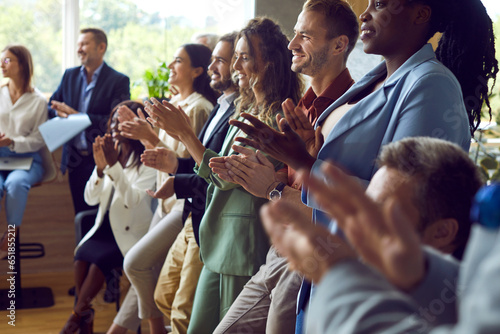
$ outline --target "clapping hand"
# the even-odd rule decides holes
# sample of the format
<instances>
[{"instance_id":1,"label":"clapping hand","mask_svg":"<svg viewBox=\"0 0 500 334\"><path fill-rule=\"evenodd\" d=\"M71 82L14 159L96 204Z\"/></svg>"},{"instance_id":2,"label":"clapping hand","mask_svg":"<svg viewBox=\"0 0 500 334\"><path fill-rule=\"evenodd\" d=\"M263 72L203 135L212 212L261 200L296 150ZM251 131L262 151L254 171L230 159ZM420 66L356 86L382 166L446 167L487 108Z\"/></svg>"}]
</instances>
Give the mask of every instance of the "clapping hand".
<instances>
[{"instance_id":1,"label":"clapping hand","mask_svg":"<svg viewBox=\"0 0 500 334\"><path fill-rule=\"evenodd\" d=\"M126 106L120 106L118 110L118 115L120 135L124 137L129 139L140 140L142 144L146 147L152 147L156 146L157 136L152 127L147 121L145 116L141 109L137 109L139 118Z\"/></svg>"},{"instance_id":2,"label":"clapping hand","mask_svg":"<svg viewBox=\"0 0 500 334\"><path fill-rule=\"evenodd\" d=\"M174 182L175 176L170 176L172 177L167 178L160 188L158 188L155 193L151 190L147 190L147 192L151 197L159 199L165 199L169 198L174 195L175 190L174 189Z\"/></svg>"},{"instance_id":3,"label":"clapping hand","mask_svg":"<svg viewBox=\"0 0 500 334\"><path fill-rule=\"evenodd\" d=\"M164 130L175 139L179 140L180 136L188 131L192 131L190 120L186 113L185 113L181 107L176 107L167 101L159 102L156 98L151 98L152 104L146 100L145 105L145 109L149 116L147 119L152 124Z\"/></svg>"},{"instance_id":4,"label":"clapping hand","mask_svg":"<svg viewBox=\"0 0 500 334\"><path fill-rule=\"evenodd\" d=\"M286 120L277 116L278 125L281 131L276 130L264 123L254 116L247 113L242 113L241 116L251 123L249 124L235 120L230 120L230 124L239 128L250 137L236 137L235 140L260 150L268 154L277 160L283 162L295 170L302 168L310 169L315 162L315 158L308 153L306 146L298 134L293 131Z\"/></svg>"},{"instance_id":5,"label":"clapping hand","mask_svg":"<svg viewBox=\"0 0 500 334\"><path fill-rule=\"evenodd\" d=\"M261 212L261 218L264 226L271 240L277 251L288 259L290 268L303 274L305 277L314 282L319 282L330 267L343 260L352 259L356 259L356 254L348 244L339 237L330 233L326 228L320 225L316 225L311 222L312 219L290 202L280 200L276 202L271 202L262 207Z\"/></svg>"},{"instance_id":6,"label":"clapping hand","mask_svg":"<svg viewBox=\"0 0 500 334\"><path fill-rule=\"evenodd\" d=\"M61 102L53 100L52 102L51 100L51 108L57 111L57 116L64 118L66 118L70 115L79 113L78 112L78 111L72 108L63 102Z\"/></svg>"},{"instance_id":7,"label":"clapping hand","mask_svg":"<svg viewBox=\"0 0 500 334\"><path fill-rule=\"evenodd\" d=\"M4 134L6 133L0 133L0 147L4 147L9 146L12 142L12 140L8 137Z\"/></svg>"},{"instance_id":8,"label":"clapping hand","mask_svg":"<svg viewBox=\"0 0 500 334\"><path fill-rule=\"evenodd\" d=\"M321 132L321 126L318 126L316 131L300 107L296 107L292 100L289 98L282 103L282 108L284 112L285 118L292 130L300 136L300 137L305 143L307 150L312 157L317 157L318 153L324 142L323 136Z\"/></svg>"},{"instance_id":9,"label":"clapping hand","mask_svg":"<svg viewBox=\"0 0 500 334\"><path fill-rule=\"evenodd\" d=\"M117 141L113 141L112 136L108 133L104 135L103 141L102 148L106 161L107 165L111 167L118 161L119 153L118 146L119 142Z\"/></svg>"},{"instance_id":10,"label":"clapping hand","mask_svg":"<svg viewBox=\"0 0 500 334\"><path fill-rule=\"evenodd\" d=\"M104 140L102 136L97 136L95 139L93 145L92 143L94 161L95 161L97 173L100 178L104 177L103 176L103 171L106 166L107 166L107 162L103 151Z\"/></svg>"},{"instance_id":11,"label":"clapping hand","mask_svg":"<svg viewBox=\"0 0 500 334\"><path fill-rule=\"evenodd\" d=\"M145 166L153 168L166 173L175 174L178 166L178 162L176 153L169 149L161 147L157 147L157 148L145 150L141 156L141 161Z\"/></svg>"},{"instance_id":12,"label":"clapping hand","mask_svg":"<svg viewBox=\"0 0 500 334\"><path fill-rule=\"evenodd\" d=\"M258 151L255 152L248 148L236 145L231 146L240 155L233 155L226 157L211 158L209 165L216 174L223 180L241 185L246 190L255 196L263 198L267 198L271 188L280 182L275 171L274 165L266 158L262 152Z\"/></svg>"},{"instance_id":13,"label":"clapping hand","mask_svg":"<svg viewBox=\"0 0 500 334\"><path fill-rule=\"evenodd\" d=\"M324 178L320 179L305 173L300 173L304 183L322 209L335 219L351 244L365 262L376 268L394 285L404 290L409 290L417 284L423 278L425 271L424 259L420 244L420 240L415 230L418 223L415 218L420 216L412 204L401 201L409 197L398 195L403 191L407 191L406 187L398 186L393 195L384 201L382 206L376 203L365 194L365 189L357 179L344 173L341 169L330 163L324 163L321 168Z\"/></svg>"}]
</instances>

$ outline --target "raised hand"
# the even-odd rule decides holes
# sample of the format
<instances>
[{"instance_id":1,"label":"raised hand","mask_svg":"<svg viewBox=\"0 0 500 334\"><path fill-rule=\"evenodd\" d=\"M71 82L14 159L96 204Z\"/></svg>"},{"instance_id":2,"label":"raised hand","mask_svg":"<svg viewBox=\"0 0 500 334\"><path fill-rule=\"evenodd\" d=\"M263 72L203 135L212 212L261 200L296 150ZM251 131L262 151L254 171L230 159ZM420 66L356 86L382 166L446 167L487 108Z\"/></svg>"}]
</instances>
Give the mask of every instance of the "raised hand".
<instances>
[{"instance_id":1,"label":"raised hand","mask_svg":"<svg viewBox=\"0 0 500 334\"><path fill-rule=\"evenodd\" d=\"M133 121L137 116L135 114L129 107L125 105L120 105L117 110L118 116L118 121L121 123L129 121Z\"/></svg>"},{"instance_id":2,"label":"raised hand","mask_svg":"<svg viewBox=\"0 0 500 334\"><path fill-rule=\"evenodd\" d=\"M317 155L324 142L323 136L321 132L321 125L315 130L314 128L300 107L296 107L292 100L289 98L282 103L282 108L284 112L285 118L289 125L292 130L298 134L305 143L307 149L309 153L312 157L317 157Z\"/></svg>"},{"instance_id":3,"label":"raised hand","mask_svg":"<svg viewBox=\"0 0 500 334\"><path fill-rule=\"evenodd\" d=\"M311 222L311 218L298 209L292 203L281 200L276 202L271 202L265 205L261 210L261 218L265 228L278 252L287 258L291 269L301 272L306 278L318 283L330 267L343 260L352 259L356 259L356 254L348 244L337 236L331 234L327 229L320 225L315 225Z\"/></svg>"},{"instance_id":4,"label":"raised hand","mask_svg":"<svg viewBox=\"0 0 500 334\"><path fill-rule=\"evenodd\" d=\"M0 133L0 147L2 147L9 146L12 142L12 140L8 137L4 134L6 133Z\"/></svg>"},{"instance_id":5,"label":"raised hand","mask_svg":"<svg viewBox=\"0 0 500 334\"><path fill-rule=\"evenodd\" d=\"M107 162L102 148L104 141L102 137L101 136L97 136L94 141L92 145L93 151L93 156L96 166L97 173L99 177L103 178L103 171L106 166L107 166Z\"/></svg>"},{"instance_id":6,"label":"raised hand","mask_svg":"<svg viewBox=\"0 0 500 334\"><path fill-rule=\"evenodd\" d=\"M176 153L166 148L161 147L157 147L157 148L145 150L141 156L141 161L144 165L158 170L166 173L175 174L178 166L178 162Z\"/></svg>"},{"instance_id":7,"label":"raised hand","mask_svg":"<svg viewBox=\"0 0 500 334\"><path fill-rule=\"evenodd\" d=\"M146 120L144 115L140 109L138 109L138 113L140 117L135 117L130 121L120 122L119 127L120 131L120 135L124 137L129 139L140 140L143 145L147 148L151 148L155 147L159 143L159 139L157 135L151 126ZM127 113L128 112L124 112L123 118L126 119L128 118Z\"/></svg>"},{"instance_id":8,"label":"raised hand","mask_svg":"<svg viewBox=\"0 0 500 334\"><path fill-rule=\"evenodd\" d=\"M53 100L52 102L51 100L51 108L57 111L57 116L64 118L67 118L69 115L78 113L78 111L72 108L63 102L61 102Z\"/></svg>"},{"instance_id":9,"label":"raised hand","mask_svg":"<svg viewBox=\"0 0 500 334\"><path fill-rule=\"evenodd\" d=\"M241 185L246 190L255 196L268 199L268 195L271 190L273 185L276 186L279 182L274 166L260 151L255 152L251 149L236 145L232 145L233 149L240 154L219 158L212 158L209 164L213 172L218 174L223 180Z\"/></svg>"},{"instance_id":10,"label":"raised hand","mask_svg":"<svg viewBox=\"0 0 500 334\"><path fill-rule=\"evenodd\" d=\"M174 195L175 190L174 189L174 182L175 176L170 176L172 177L167 178L160 188L158 188L155 193L151 190L146 191L151 197L159 199L165 199L169 198Z\"/></svg>"},{"instance_id":11,"label":"raised hand","mask_svg":"<svg viewBox=\"0 0 500 334\"><path fill-rule=\"evenodd\" d=\"M315 162L315 158L311 156L308 152L304 142L290 127L285 119L277 118L279 127L281 132L275 130L252 115L242 112L241 116L251 123L249 124L235 120L230 120L230 124L236 126L246 133L250 137L236 137L235 140L260 150L268 154L277 160L283 162L295 170L302 168L310 169Z\"/></svg>"},{"instance_id":12,"label":"raised hand","mask_svg":"<svg viewBox=\"0 0 500 334\"><path fill-rule=\"evenodd\" d=\"M418 217L416 209L408 203L401 202L401 198L407 198L398 194L407 188L400 187L381 207L367 196L363 187L355 178L349 176L331 163L323 163L322 170L327 183L306 173L301 174L305 185L313 195L320 207L336 220L350 242L365 262L378 269L391 282L396 286L404 290L409 290L421 280L425 273L424 259L420 244L420 240L415 230L417 223L413 217Z\"/></svg>"},{"instance_id":13,"label":"raised hand","mask_svg":"<svg viewBox=\"0 0 500 334\"><path fill-rule=\"evenodd\" d=\"M152 124L163 129L171 136L177 139L186 132L193 131L191 125L189 118L180 106L178 108L165 100L161 104L156 98L151 98L152 104L146 100L145 105L145 109L149 116L147 119Z\"/></svg>"},{"instance_id":14,"label":"raised hand","mask_svg":"<svg viewBox=\"0 0 500 334\"><path fill-rule=\"evenodd\" d=\"M118 141L114 142L111 135L107 133L107 134L104 135L102 149L107 163L111 168L118 160L119 155L118 146Z\"/></svg>"}]
</instances>

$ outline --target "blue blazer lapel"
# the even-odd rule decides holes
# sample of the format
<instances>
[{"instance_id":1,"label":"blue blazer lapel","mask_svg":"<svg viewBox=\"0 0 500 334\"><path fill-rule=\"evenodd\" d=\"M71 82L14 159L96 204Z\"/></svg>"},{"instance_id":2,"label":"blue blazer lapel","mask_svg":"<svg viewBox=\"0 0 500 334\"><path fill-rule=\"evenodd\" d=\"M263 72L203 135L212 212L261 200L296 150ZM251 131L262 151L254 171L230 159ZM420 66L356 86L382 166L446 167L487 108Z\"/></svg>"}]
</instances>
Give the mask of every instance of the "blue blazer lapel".
<instances>
[{"instance_id":1,"label":"blue blazer lapel","mask_svg":"<svg viewBox=\"0 0 500 334\"><path fill-rule=\"evenodd\" d=\"M77 78L74 86L71 85L72 84L71 82L69 87L73 90L72 91L71 95L72 101L72 103L66 103L74 108L74 109L79 111L80 95L80 94L82 87L82 80L80 72L80 71L79 67L77 70L76 77Z\"/></svg>"},{"instance_id":2,"label":"blue blazer lapel","mask_svg":"<svg viewBox=\"0 0 500 334\"><path fill-rule=\"evenodd\" d=\"M101 94L102 94L102 87L103 87L108 76L109 68L109 66L104 62L102 69L92 93L91 98L89 102L88 109L89 111L94 109L94 104L97 97Z\"/></svg>"},{"instance_id":3,"label":"blue blazer lapel","mask_svg":"<svg viewBox=\"0 0 500 334\"><path fill-rule=\"evenodd\" d=\"M387 92L400 81L402 77L408 75L410 71L420 64L436 57L430 44L426 44L417 52L413 55L389 77L381 88L374 92L370 99L363 99L356 104L353 109L345 114L325 139L325 142L333 141L350 129L361 123L373 114L380 111L387 102ZM341 97L323 112L317 121L316 126L322 123L330 113L338 107L345 104L373 82L386 75L386 65L384 61L367 74Z\"/></svg>"},{"instance_id":4,"label":"blue blazer lapel","mask_svg":"<svg viewBox=\"0 0 500 334\"><path fill-rule=\"evenodd\" d=\"M325 142L331 141L340 136L346 131L358 124L380 109L381 106L386 103L387 99L383 87L377 91L373 93L378 95L375 102L372 98L368 103L363 100L359 101L355 106L354 112L349 111L341 118L333 129L325 139ZM382 76L386 74L385 61L376 67L362 78L359 82L354 85L343 95L323 112L316 123L316 127L322 124L325 119L337 108L347 103L354 97L363 91L363 90Z\"/></svg>"}]
</instances>

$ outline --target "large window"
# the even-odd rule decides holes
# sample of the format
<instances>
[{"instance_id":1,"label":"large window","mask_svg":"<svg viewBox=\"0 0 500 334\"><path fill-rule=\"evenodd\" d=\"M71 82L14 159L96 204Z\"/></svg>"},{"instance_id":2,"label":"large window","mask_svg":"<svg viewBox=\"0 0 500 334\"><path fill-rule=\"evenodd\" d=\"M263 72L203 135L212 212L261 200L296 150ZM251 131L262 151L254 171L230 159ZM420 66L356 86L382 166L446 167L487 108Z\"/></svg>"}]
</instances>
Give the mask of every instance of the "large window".
<instances>
[{"instance_id":1,"label":"large window","mask_svg":"<svg viewBox=\"0 0 500 334\"><path fill-rule=\"evenodd\" d=\"M132 83L140 81L145 70L156 67L161 61L170 61L177 47L190 41L194 34L204 32L221 34L241 28L249 18L253 16L253 0L198 0L163 2L155 0L79 0L79 27L75 31L82 27L99 27L107 31L109 47L104 60L118 71L128 74ZM67 26L78 24L70 19L62 20L63 7L65 0L18 0L14 1L0 0L0 49L9 44L24 44L31 52L34 60L35 72L35 86L49 96L56 88L62 77L63 20ZM146 93L143 87L137 85L132 90L134 98ZM67 66L79 65L71 62ZM70 51L76 53L76 46Z\"/></svg>"},{"instance_id":2,"label":"large window","mask_svg":"<svg viewBox=\"0 0 500 334\"><path fill-rule=\"evenodd\" d=\"M79 21L68 19L64 20L66 25L78 25L72 31L77 31L79 27L95 26L103 28L108 33L109 47L105 59L111 66L128 75L133 83L140 80L145 70L156 67L160 61L169 61L178 46L191 40L194 33L209 32L220 34L241 28L254 14L255 0L196 0L174 1L140 0L0 0L0 49L9 44L22 44L28 47L32 53L35 65L35 85L42 91L49 94L55 90L61 78L63 68L63 24L62 16L64 3L74 2L79 15ZM500 2L496 0L482 0L495 24L497 39L500 34ZM134 98L146 93L141 86L132 89ZM500 110L500 92L494 100L494 110ZM497 55L500 55L500 43L497 43ZM76 53L76 48L72 45L70 52ZM67 66L78 65L70 62Z\"/></svg>"},{"instance_id":3,"label":"large window","mask_svg":"<svg viewBox=\"0 0 500 334\"><path fill-rule=\"evenodd\" d=\"M62 50L61 18L62 8L62 0L20 0L12 1L0 0L0 48L3 49L6 45L13 44L21 44L27 47L30 51L34 60L35 82L36 87L43 92L51 92L55 90L61 78L62 72L61 64Z\"/></svg>"},{"instance_id":4,"label":"large window","mask_svg":"<svg viewBox=\"0 0 500 334\"><path fill-rule=\"evenodd\" d=\"M252 14L245 6L254 1L232 0L217 0L213 1L199 0L164 2L149 0L80 0L80 27L94 26L104 29L108 35L108 49L105 60L113 67L129 76L133 85L131 95L135 98L146 93L140 81L145 70L153 68L163 61L170 62L176 49L181 45L190 42L194 34L205 32L220 34L239 29Z\"/></svg>"}]
</instances>

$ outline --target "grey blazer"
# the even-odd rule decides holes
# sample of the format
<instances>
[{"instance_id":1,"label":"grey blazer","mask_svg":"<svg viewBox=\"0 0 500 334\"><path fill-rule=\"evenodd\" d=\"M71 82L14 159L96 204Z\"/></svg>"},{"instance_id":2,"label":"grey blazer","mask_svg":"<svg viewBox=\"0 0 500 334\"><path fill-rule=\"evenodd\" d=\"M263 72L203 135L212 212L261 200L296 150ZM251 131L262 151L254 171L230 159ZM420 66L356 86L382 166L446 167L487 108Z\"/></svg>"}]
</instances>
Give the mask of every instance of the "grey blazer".
<instances>
[{"instance_id":1,"label":"grey blazer","mask_svg":"<svg viewBox=\"0 0 500 334\"><path fill-rule=\"evenodd\" d=\"M500 285L498 284L500 276L500 234L494 230L488 230L476 225L472 229L457 285L454 276L458 269L458 264L435 252L426 252L430 264L427 276L412 296L419 295L418 300L397 290L376 272L358 262L353 261L340 263L331 270L318 286L308 311L306 333L385 333L389 334L404 333L458 334L481 333L500 333ZM447 318L456 307L458 301L458 322L452 318Z\"/></svg>"}]
</instances>

